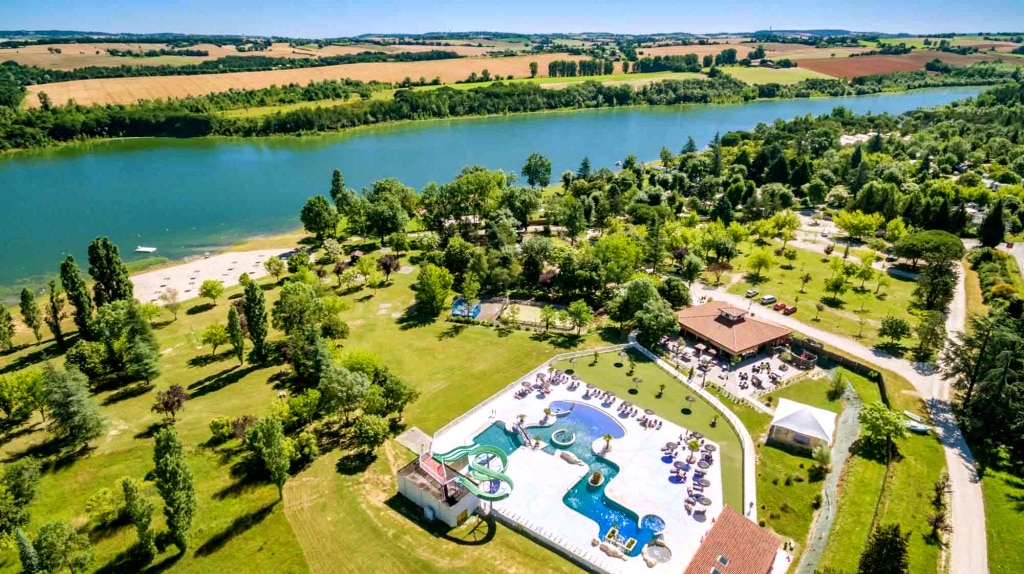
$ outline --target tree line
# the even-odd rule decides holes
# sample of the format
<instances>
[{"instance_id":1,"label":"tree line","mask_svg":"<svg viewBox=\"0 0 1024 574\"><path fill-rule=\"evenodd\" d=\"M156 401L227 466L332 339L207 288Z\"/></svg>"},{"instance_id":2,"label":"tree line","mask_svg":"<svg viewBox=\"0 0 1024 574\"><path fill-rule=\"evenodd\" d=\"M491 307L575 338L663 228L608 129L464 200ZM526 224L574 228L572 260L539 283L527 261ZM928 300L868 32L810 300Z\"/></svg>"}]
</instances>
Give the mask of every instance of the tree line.
<instances>
[{"instance_id":1,"label":"tree line","mask_svg":"<svg viewBox=\"0 0 1024 574\"><path fill-rule=\"evenodd\" d=\"M34 148L59 142L110 137L196 137L212 135L253 136L338 130L391 121L635 105L660 105L737 102L765 98L857 95L932 86L998 84L1019 78L1019 71L1012 72L991 66L978 65L939 75L914 72L859 78L855 81L810 79L790 86L778 84L751 86L720 72L710 79L665 80L641 86L606 85L596 82L584 82L553 91L528 83L498 83L469 90L445 88L427 91L399 90L391 100L374 100L329 107L305 108L258 118L227 118L210 111L261 104L325 97L347 97L349 87L365 99L367 87L350 81L224 93L169 101L145 102L135 105L82 106L68 105L29 110L8 109L0 113L0 149ZM0 102L21 102L23 87L0 83Z\"/></svg>"},{"instance_id":2,"label":"tree line","mask_svg":"<svg viewBox=\"0 0 1024 574\"><path fill-rule=\"evenodd\" d=\"M607 75L614 73L614 62L610 60L602 60L593 59L589 60L555 60L548 63L548 73L549 77L581 77Z\"/></svg>"},{"instance_id":3,"label":"tree line","mask_svg":"<svg viewBox=\"0 0 1024 574\"><path fill-rule=\"evenodd\" d=\"M163 56L177 56L204 57L209 55L208 50L190 49L182 49L168 48L152 49L143 51L127 50L123 50L111 48L107 48L106 51L109 55L116 57L126 57L147 58Z\"/></svg>"}]
</instances>

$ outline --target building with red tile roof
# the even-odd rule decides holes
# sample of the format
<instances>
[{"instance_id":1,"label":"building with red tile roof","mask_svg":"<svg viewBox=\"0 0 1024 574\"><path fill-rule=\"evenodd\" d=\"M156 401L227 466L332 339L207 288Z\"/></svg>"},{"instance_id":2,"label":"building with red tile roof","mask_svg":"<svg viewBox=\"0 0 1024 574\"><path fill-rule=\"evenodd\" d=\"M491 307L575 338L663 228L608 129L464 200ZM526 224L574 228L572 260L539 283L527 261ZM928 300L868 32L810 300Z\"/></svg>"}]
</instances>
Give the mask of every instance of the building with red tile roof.
<instances>
[{"instance_id":1,"label":"building with red tile roof","mask_svg":"<svg viewBox=\"0 0 1024 574\"><path fill-rule=\"evenodd\" d=\"M743 516L729 506L725 506L683 574L771 574L780 544L779 538Z\"/></svg>"},{"instance_id":2,"label":"building with red tile roof","mask_svg":"<svg viewBox=\"0 0 1024 574\"><path fill-rule=\"evenodd\" d=\"M782 343L790 336L792 330L759 318L748 312L721 301L712 301L707 303L681 310L677 314L678 321L683 332L706 342L727 355L739 357L756 354L765 349Z\"/></svg>"}]
</instances>

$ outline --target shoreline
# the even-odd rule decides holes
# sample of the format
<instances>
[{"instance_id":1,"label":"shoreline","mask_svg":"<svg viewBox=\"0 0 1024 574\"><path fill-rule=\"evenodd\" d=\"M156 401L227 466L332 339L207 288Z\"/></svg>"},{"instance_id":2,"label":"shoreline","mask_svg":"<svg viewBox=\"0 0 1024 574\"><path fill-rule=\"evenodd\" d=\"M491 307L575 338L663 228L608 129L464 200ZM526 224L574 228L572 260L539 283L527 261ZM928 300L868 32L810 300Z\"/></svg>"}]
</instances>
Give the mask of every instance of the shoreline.
<instances>
[{"instance_id":1,"label":"shoreline","mask_svg":"<svg viewBox=\"0 0 1024 574\"><path fill-rule=\"evenodd\" d=\"M649 104L641 103L610 106L550 109L522 112L465 115L459 116L393 120L333 130L281 133L253 136L242 136L213 134L190 137L152 136L128 136L65 141L46 145L41 147L0 150L0 161L9 158L16 158L21 154L27 154L63 150L80 146L84 147L111 142L143 140L188 140L237 141L248 142L275 139L312 139L355 134L365 130L380 128L392 128L405 125L428 124L433 122L508 117L527 117L532 115L589 112L608 110L651 108L665 109L678 107L743 105L764 102L774 102L855 98L904 94L929 90L956 89L987 89L999 84L976 84L972 85L955 85L902 89L886 89L868 94L836 96L824 95L814 95L806 97L766 98L756 98L744 101L741 97L729 101L668 104ZM218 117L223 113L234 110L208 112ZM308 108L317 108L319 102L313 101Z\"/></svg>"}]
</instances>

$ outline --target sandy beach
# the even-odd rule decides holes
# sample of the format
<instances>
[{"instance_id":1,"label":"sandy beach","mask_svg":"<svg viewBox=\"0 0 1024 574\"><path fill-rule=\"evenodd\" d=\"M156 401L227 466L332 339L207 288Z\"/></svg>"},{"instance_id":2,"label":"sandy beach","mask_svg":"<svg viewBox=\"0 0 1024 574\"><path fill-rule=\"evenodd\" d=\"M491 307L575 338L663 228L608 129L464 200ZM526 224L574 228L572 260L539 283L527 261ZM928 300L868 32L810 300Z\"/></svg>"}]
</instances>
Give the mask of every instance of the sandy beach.
<instances>
[{"instance_id":1,"label":"sandy beach","mask_svg":"<svg viewBox=\"0 0 1024 574\"><path fill-rule=\"evenodd\" d=\"M273 249L231 252L199 258L176 265L146 272L133 276L135 298L141 302L158 302L159 295L169 288L177 289L180 302L198 297L198 290L204 280L211 279L222 281L226 287L237 285L239 277L243 272L254 278L264 277L268 274L264 266L265 260L291 253L293 249L277 248Z\"/></svg>"}]
</instances>

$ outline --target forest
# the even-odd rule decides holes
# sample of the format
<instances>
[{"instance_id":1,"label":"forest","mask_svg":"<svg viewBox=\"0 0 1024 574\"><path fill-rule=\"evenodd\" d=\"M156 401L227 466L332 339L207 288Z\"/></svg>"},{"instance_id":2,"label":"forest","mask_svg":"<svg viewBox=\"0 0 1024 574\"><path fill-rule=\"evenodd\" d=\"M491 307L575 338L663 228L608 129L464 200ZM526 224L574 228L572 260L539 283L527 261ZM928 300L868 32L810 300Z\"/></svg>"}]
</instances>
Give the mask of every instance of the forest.
<instances>
[{"instance_id":1,"label":"forest","mask_svg":"<svg viewBox=\"0 0 1024 574\"><path fill-rule=\"evenodd\" d=\"M226 118L213 111L291 101L313 101L358 93L366 99L368 87L353 81L231 92L181 100L145 102L130 106L50 106L29 110L18 109L25 90L19 85L0 82L0 140L0 150L41 147L61 142L109 137L142 137L259 136L329 131L393 121L635 105L661 105L740 102L763 98L779 98L857 95L926 87L1000 84L1020 77L1020 71L979 64L966 68L955 68L945 74L928 74L922 71L859 78L853 81L810 79L793 85L771 84L752 86L735 79L716 67L707 79L666 80L637 87L584 82L560 89L543 89L534 83L498 83L462 91L446 87L432 90L398 90L392 99L367 100L328 107L304 108L259 118ZM0 72L10 64L0 65Z\"/></svg>"}]
</instances>

